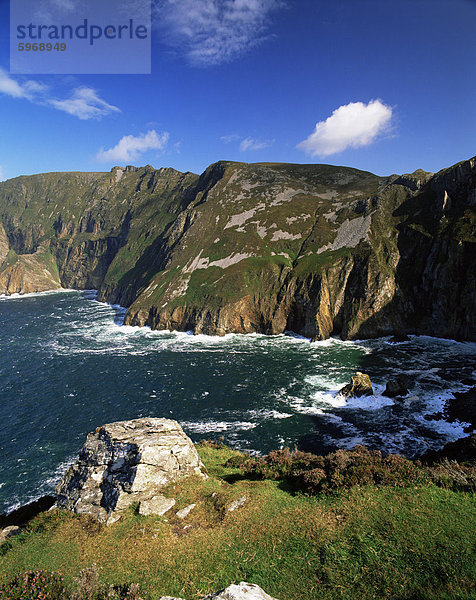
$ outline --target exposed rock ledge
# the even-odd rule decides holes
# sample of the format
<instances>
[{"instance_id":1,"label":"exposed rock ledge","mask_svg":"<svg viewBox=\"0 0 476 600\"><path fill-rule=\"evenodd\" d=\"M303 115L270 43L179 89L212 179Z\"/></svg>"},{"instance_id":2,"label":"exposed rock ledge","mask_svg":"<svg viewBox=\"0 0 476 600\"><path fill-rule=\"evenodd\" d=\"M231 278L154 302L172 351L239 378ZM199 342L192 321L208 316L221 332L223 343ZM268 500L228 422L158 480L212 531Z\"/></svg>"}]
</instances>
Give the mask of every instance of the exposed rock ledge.
<instances>
[{"instance_id":1,"label":"exposed rock ledge","mask_svg":"<svg viewBox=\"0 0 476 600\"><path fill-rule=\"evenodd\" d=\"M132 503L139 503L140 514L163 513L174 504L173 500L162 495L161 491L169 484L193 475L206 477L205 469L193 444L176 421L158 418L143 418L107 424L89 434L75 465L69 469L56 489L58 496L58 506L79 513L88 513L102 522L112 523L117 520Z\"/></svg>"}]
</instances>

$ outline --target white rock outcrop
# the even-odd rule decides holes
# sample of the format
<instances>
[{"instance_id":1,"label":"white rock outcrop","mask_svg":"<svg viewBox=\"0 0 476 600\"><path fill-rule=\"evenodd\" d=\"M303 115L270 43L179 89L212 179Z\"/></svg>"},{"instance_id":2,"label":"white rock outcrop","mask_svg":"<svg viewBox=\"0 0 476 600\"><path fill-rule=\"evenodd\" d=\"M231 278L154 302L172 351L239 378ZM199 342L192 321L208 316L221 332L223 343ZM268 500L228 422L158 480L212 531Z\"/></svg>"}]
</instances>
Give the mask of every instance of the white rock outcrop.
<instances>
[{"instance_id":1,"label":"white rock outcrop","mask_svg":"<svg viewBox=\"0 0 476 600\"><path fill-rule=\"evenodd\" d=\"M17 526L9 526L0 531L0 545L2 544L9 539L18 535L22 532L21 528Z\"/></svg>"},{"instance_id":2,"label":"white rock outcrop","mask_svg":"<svg viewBox=\"0 0 476 600\"><path fill-rule=\"evenodd\" d=\"M241 583L231 585L224 590L204 597L202 600L277 600L270 596L257 585L245 582L239 582ZM158 600L183 600L181 599L167 596L163 596Z\"/></svg>"},{"instance_id":3,"label":"white rock outcrop","mask_svg":"<svg viewBox=\"0 0 476 600\"><path fill-rule=\"evenodd\" d=\"M193 444L176 421L158 418L142 418L104 425L88 435L77 462L69 469L56 489L58 506L79 513L90 514L100 521L110 523L115 522L132 503L139 503L139 513L144 514L163 514L175 504L174 500L163 496L162 490L167 485L193 475L206 477L205 469Z\"/></svg>"}]
</instances>

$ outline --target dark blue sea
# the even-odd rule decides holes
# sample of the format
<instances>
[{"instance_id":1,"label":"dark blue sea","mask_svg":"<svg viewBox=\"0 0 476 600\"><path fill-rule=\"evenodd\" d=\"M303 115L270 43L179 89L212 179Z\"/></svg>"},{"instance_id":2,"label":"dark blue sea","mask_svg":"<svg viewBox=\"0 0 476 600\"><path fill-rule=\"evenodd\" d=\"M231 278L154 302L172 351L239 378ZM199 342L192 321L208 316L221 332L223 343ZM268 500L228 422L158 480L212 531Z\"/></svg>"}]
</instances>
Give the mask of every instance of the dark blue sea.
<instances>
[{"instance_id":1,"label":"dark blue sea","mask_svg":"<svg viewBox=\"0 0 476 600\"><path fill-rule=\"evenodd\" d=\"M314 343L296 336L230 335L221 338L166 332L123 326L124 308L97 302L94 292L63 291L19 297L0 297L0 512L50 492L68 465L73 462L88 432L107 422L146 416L176 418L193 440L224 438L227 443L242 450L262 453L285 446L325 451L362 444L411 457L464 435L464 424L431 419L455 391L468 389L461 381L474 376L476 367L476 344L414 336L409 342L391 344L387 338L350 343L335 339ZM370 374L376 395L347 402L335 395L357 369ZM388 377L405 372L410 378L410 394L401 402L381 396Z\"/></svg>"}]
</instances>

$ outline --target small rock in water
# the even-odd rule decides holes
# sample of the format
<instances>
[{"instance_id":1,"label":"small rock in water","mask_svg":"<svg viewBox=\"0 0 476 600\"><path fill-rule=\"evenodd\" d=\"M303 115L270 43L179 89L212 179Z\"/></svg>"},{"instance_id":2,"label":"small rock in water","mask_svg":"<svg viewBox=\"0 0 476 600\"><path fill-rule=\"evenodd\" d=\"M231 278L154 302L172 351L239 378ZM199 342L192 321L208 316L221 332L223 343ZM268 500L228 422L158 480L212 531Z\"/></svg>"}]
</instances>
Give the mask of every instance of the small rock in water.
<instances>
[{"instance_id":1,"label":"small rock in water","mask_svg":"<svg viewBox=\"0 0 476 600\"><path fill-rule=\"evenodd\" d=\"M473 465L476 460L476 435L474 433L470 435L452 442L448 442L441 450L430 450L418 458L425 463L432 463L444 460L463 462L471 462Z\"/></svg>"},{"instance_id":2,"label":"small rock in water","mask_svg":"<svg viewBox=\"0 0 476 600\"><path fill-rule=\"evenodd\" d=\"M459 421L468 423L468 425L464 430L468 433L476 429L476 385L469 390L461 392L455 392L454 397L447 399L445 411L450 422Z\"/></svg>"},{"instance_id":3,"label":"small rock in water","mask_svg":"<svg viewBox=\"0 0 476 600\"><path fill-rule=\"evenodd\" d=\"M401 374L396 377L388 381L383 395L392 398L399 396L406 396L408 393L408 380L407 375Z\"/></svg>"},{"instance_id":4,"label":"small rock in water","mask_svg":"<svg viewBox=\"0 0 476 600\"><path fill-rule=\"evenodd\" d=\"M355 376L352 377L352 381L341 389L338 394L346 398L367 396L368 395L373 395L373 390L371 382L369 375L365 374L366 373L357 372Z\"/></svg>"}]
</instances>

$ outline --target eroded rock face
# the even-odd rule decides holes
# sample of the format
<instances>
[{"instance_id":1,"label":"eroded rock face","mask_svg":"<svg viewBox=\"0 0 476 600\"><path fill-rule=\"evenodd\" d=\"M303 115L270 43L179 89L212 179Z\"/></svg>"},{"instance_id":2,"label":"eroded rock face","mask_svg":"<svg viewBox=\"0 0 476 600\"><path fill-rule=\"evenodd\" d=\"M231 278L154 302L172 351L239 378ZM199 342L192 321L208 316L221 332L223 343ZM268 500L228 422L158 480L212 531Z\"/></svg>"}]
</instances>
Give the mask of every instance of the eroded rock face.
<instances>
[{"instance_id":1,"label":"eroded rock face","mask_svg":"<svg viewBox=\"0 0 476 600\"><path fill-rule=\"evenodd\" d=\"M61 289L61 284L57 269L48 250L40 247L35 253L16 256L10 262L7 258L0 267L0 293L8 295L15 294L19 294L34 293Z\"/></svg>"},{"instance_id":2,"label":"eroded rock face","mask_svg":"<svg viewBox=\"0 0 476 600\"><path fill-rule=\"evenodd\" d=\"M193 444L176 421L156 418L144 418L135 420L118 422L105 425L88 435L77 462L65 475L57 488L58 506L79 513L90 514L100 521L110 523L115 522L132 503L139 503L139 510L146 514L153 512L155 504L165 505L161 491L168 484L193 475L205 476L205 469Z\"/></svg>"},{"instance_id":3,"label":"eroded rock face","mask_svg":"<svg viewBox=\"0 0 476 600\"><path fill-rule=\"evenodd\" d=\"M57 267L53 256L50 251L48 243L44 243L38 246L34 252L26 254L17 254L11 247L3 225L0 221L0 293L5 295L31 293L60 289L61 284Z\"/></svg>"},{"instance_id":4,"label":"eroded rock face","mask_svg":"<svg viewBox=\"0 0 476 600\"><path fill-rule=\"evenodd\" d=\"M17 526L8 526L0 532L0 545L9 539L18 535L22 532L21 528Z\"/></svg>"},{"instance_id":5,"label":"eroded rock face","mask_svg":"<svg viewBox=\"0 0 476 600\"><path fill-rule=\"evenodd\" d=\"M0 222L0 265L4 262L8 255L9 251L9 243L3 226Z\"/></svg>"}]
</instances>

